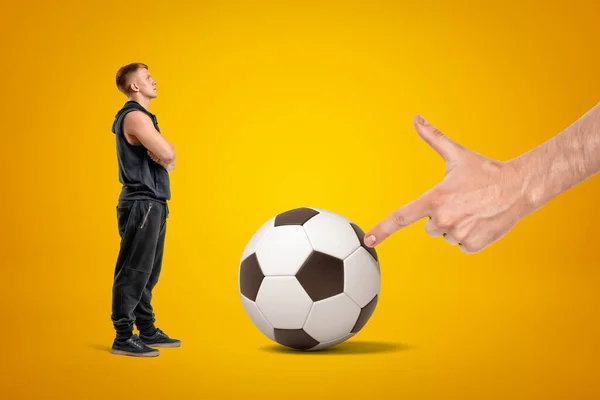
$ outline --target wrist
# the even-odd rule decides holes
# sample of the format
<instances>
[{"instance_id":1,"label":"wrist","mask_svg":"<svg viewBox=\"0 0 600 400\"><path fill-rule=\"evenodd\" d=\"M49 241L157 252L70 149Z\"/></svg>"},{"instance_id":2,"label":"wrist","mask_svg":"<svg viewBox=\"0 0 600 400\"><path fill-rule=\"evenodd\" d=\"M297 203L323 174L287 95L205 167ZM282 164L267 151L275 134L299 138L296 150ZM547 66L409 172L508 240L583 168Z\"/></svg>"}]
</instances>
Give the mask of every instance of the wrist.
<instances>
[{"instance_id":1,"label":"wrist","mask_svg":"<svg viewBox=\"0 0 600 400\"><path fill-rule=\"evenodd\" d=\"M541 192L538 186L540 181L535 176L531 160L523 155L523 156L502 163L505 170L504 179L504 196L511 199L511 213L520 219L533 212L543 204L545 196Z\"/></svg>"},{"instance_id":2,"label":"wrist","mask_svg":"<svg viewBox=\"0 0 600 400\"><path fill-rule=\"evenodd\" d=\"M550 140L509 162L518 172L518 180L520 183L520 189L524 203L529 213L538 209L574 185L575 176L573 172L574 167L561 145L554 140Z\"/></svg>"},{"instance_id":3,"label":"wrist","mask_svg":"<svg viewBox=\"0 0 600 400\"><path fill-rule=\"evenodd\" d=\"M597 105L558 135L516 158L504 163L509 171L509 180L514 178L514 184L516 201L523 205L522 213L526 214L535 211L553 199L596 174L600 172L600 102ZM508 187L512 184L507 182Z\"/></svg>"}]
</instances>

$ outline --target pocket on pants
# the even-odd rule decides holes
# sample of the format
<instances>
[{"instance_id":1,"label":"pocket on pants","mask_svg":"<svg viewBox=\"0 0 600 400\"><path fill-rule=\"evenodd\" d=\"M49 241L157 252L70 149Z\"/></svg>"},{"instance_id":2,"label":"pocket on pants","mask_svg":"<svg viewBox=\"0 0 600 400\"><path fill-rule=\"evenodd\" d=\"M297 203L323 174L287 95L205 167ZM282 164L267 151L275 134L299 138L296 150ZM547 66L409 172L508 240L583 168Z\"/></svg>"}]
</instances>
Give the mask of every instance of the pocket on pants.
<instances>
[{"instance_id":1,"label":"pocket on pants","mask_svg":"<svg viewBox=\"0 0 600 400\"><path fill-rule=\"evenodd\" d=\"M129 224L131 218L133 206L135 202L133 201L121 202L116 208L116 212L118 225L119 236L123 236Z\"/></svg>"}]
</instances>

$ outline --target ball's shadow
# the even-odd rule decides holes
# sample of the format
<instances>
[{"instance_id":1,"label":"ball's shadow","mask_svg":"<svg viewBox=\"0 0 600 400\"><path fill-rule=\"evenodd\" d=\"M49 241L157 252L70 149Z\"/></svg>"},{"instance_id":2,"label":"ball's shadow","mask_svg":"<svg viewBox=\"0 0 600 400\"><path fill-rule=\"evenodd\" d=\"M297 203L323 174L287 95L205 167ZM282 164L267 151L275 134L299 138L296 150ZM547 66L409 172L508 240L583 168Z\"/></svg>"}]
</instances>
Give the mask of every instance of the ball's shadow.
<instances>
[{"instance_id":1,"label":"ball's shadow","mask_svg":"<svg viewBox=\"0 0 600 400\"><path fill-rule=\"evenodd\" d=\"M283 354L306 355L314 356L321 355L354 355L365 354L390 353L410 350L415 347L399 343L387 342L361 341L348 341L329 348L317 351L302 351L293 349L277 344L261 347L260 350L271 353Z\"/></svg>"}]
</instances>

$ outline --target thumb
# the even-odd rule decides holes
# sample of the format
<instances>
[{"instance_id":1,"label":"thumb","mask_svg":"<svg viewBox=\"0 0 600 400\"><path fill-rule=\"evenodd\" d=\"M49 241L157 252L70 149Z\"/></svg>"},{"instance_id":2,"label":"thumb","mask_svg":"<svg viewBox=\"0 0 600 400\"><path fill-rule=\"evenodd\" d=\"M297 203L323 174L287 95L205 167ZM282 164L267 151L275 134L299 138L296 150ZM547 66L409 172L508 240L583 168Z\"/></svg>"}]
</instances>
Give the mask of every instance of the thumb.
<instances>
[{"instance_id":1,"label":"thumb","mask_svg":"<svg viewBox=\"0 0 600 400\"><path fill-rule=\"evenodd\" d=\"M441 132L441 131L424 120L422 116L416 115L413 121L416 130L420 137L442 157L445 161L454 161L458 156L458 151L460 147L454 142Z\"/></svg>"}]
</instances>

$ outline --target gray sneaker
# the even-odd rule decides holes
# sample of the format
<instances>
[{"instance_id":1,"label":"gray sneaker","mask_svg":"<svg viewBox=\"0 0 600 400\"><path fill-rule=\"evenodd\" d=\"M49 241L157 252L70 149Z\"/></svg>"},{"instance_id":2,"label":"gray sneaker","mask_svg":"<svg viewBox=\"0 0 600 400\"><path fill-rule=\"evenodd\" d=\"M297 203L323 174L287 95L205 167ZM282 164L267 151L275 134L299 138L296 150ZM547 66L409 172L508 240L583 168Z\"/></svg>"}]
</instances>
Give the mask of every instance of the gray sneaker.
<instances>
[{"instance_id":1,"label":"gray sneaker","mask_svg":"<svg viewBox=\"0 0 600 400\"><path fill-rule=\"evenodd\" d=\"M177 339L173 339L171 338L161 330L157 328L156 332L153 335L149 336L140 335L141 340L147 345L153 347L177 347L181 346L181 341Z\"/></svg>"},{"instance_id":2,"label":"gray sneaker","mask_svg":"<svg viewBox=\"0 0 600 400\"><path fill-rule=\"evenodd\" d=\"M152 348L148 346L136 335L132 335L130 338L124 341L114 340L113 345L111 351L112 354L133 356L140 357L154 357L159 355L159 351Z\"/></svg>"}]
</instances>

